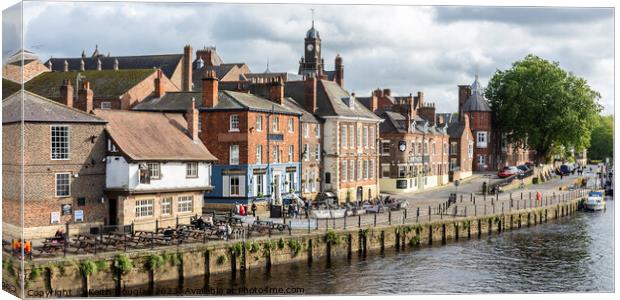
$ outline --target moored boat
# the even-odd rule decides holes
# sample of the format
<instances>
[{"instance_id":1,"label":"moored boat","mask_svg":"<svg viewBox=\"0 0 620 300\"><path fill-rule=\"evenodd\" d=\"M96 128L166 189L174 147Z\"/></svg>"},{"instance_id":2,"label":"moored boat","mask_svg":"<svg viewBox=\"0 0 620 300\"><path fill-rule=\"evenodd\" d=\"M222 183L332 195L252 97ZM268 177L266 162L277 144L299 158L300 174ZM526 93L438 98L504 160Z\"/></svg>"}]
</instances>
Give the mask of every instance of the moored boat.
<instances>
[{"instance_id":1,"label":"moored boat","mask_svg":"<svg viewBox=\"0 0 620 300\"><path fill-rule=\"evenodd\" d=\"M604 195L603 191L590 191L587 198L584 203L584 205L587 210L596 211L604 210L605 208L606 203L604 199Z\"/></svg>"}]
</instances>

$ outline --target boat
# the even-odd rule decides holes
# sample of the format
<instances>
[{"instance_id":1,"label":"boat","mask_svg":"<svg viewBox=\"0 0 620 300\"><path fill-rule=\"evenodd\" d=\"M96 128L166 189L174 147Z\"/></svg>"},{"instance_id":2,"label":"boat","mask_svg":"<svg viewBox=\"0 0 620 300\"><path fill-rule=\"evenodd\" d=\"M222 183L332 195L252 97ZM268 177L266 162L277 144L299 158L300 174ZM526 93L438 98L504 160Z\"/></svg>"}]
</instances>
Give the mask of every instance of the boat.
<instances>
[{"instance_id":1,"label":"boat","mask_svg":"<svg viewBox=\"0 0 620 300\"><path fill-rule=\"evenodd\" d=\"M603 191L590 191L586 200L585 201L584 205L587 210L596 211L604 210L606 205L606 203L604 199L604 195Z\"/></svg>"}]
</instances>

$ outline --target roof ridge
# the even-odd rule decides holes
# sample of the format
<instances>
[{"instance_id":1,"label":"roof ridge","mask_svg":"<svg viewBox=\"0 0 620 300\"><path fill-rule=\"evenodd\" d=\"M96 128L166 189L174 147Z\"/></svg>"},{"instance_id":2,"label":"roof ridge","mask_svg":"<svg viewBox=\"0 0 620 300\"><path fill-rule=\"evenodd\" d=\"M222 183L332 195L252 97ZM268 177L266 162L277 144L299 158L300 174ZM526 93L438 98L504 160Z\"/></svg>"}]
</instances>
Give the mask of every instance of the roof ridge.
<instances>
[{"instance_id":1,"label":"roof ridge","mask_svg":"<svg viewBox=\"0 0 620 300\"><path fill-rule=\"evenodd\" d=\"M145 57L162 56L183 56L183 54L181 53L170 53L168 54L155 54L133 55L126 55L116 56L88 57L62 57L58 58L54 57L48 59L47 61L52 60L58 60L77 59L92 60L104 58L104 59L121 58Z\"/></svg>"},{"instance_id":2,"label":"roof ridge","mask_svg":"<svg viewBox=\"0 0 620 300\"><path fill-rule=\"evenodd\" d=\"M51 103L60 107L68 109L84 115L87 115L94 118L104 121L104 120L94 115L76 108L68 106L53 100L47 98L29 91L25 90L23 90L24 92L36 97L40 99Z\"/></svg>"}]
</instances>

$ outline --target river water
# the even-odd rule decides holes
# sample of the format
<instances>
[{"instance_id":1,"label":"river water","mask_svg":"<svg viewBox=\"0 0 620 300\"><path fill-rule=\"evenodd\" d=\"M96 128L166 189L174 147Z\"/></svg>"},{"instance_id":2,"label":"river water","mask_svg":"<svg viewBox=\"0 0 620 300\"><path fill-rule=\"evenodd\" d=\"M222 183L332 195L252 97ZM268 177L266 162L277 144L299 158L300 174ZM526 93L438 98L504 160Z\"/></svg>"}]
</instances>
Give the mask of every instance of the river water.
<instances>
[{"instance_id":1,"label":"river water","mask_svg":"<svg viewBox=\"0 0 620 300\"><path fill-rule=\"evenodd\" d=\"M613 199L608 199L606 212L579 212L572 217L550 221L545 224L478 238L400 252L388 251L383 254L369 254L366 259L360 259L355 255L351 260L343 259L329 265L324 261L316 261L311 264L298 264L275 266L270 270L248 271L233 277L229 274L211 276L206 285L203 278L185 279L185 288L203 288L203 294L226 294L230 293L265 294L292 293L288 295L313 294L422 294L533 292L612 292L614 288L613 249L614 231Z\"/></svg>"}]
</instances>

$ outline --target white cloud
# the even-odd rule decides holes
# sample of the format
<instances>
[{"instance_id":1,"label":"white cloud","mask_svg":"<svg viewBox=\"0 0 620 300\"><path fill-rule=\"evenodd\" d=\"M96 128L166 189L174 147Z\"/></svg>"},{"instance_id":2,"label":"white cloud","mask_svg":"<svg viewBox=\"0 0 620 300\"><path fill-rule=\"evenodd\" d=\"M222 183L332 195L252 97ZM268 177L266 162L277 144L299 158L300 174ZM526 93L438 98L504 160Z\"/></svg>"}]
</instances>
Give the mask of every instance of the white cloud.
<instances>
[{"instance_id":1,"label":"white cloud","mask_svg":"<svg viewBox=\"0 0 620 300\"><path fill-rule=\"evenodd\" d=\"M197 4L106 3L28 2L25 8L25 47L40 45L36 50L44 60L49 57L78 56L84 48L89 54L96 43L104 53L110 52L114 55L127 55L151 53L180 53L184 44L192 44L196 49L206 45L215 45L225 62L247 62L253 71L264 71L268 57L271 70L296 72L303 49L303 39L310 24L310 7L316 10L316 26L323 40L323 55L327 69L332 69L334 56L338 53L345 59L345 86L360 95L369 95L374 88L391 88L394 93L404 95L422 90L428 99L437 102L438 111L456 111L457 85L471 83L475 69L479 70L481 79L485 84L496 70L509 68L512 62L532 53L550 60L559 61L562 67L584 78L601 94L606 113L613 112L613 9L561 8L470 8L407 6L285 5Z\"/></svg>"}]
</instances>

